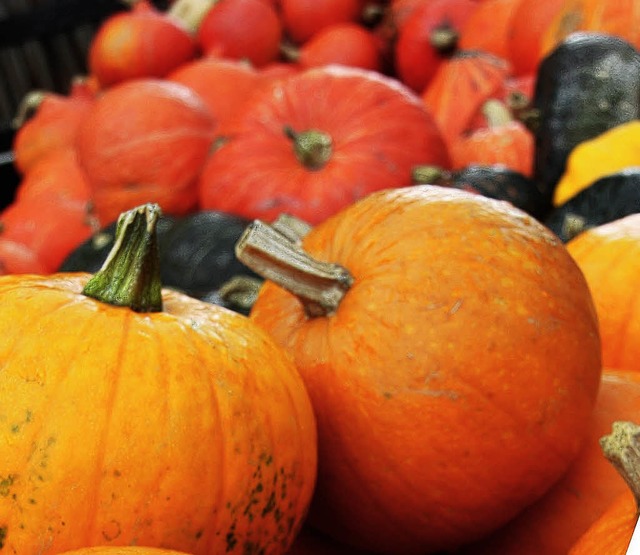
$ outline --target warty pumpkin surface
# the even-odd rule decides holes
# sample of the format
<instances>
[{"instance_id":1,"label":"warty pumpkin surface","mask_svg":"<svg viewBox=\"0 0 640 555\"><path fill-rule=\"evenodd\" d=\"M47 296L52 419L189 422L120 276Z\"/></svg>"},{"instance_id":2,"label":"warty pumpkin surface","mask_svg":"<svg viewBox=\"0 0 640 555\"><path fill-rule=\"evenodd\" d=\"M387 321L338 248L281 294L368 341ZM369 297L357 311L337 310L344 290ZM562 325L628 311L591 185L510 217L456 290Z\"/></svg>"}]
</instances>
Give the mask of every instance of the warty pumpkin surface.
<instances>
[{"instance_id":1,"label":"warty pumpkin surface","mask_svg":"<svg viewBox=\"0 0 640 555\"><path fill-rule=\"evenodd\" d=\"M374 193L313 228L302 240L303 249L318 261L336 263L354 279L333 313L311 317L298 297L267 279L250 316L292 354L310 393L319 426L319 476L311 512L311 523L339 540L381 554L422 554L454 548L494 530L536 499L560 477L578 451L587 432L600 378L600 346L595 312L585 280L559 240L535 220L505 202L442 187L426 185Z\"/></svg>"},{"instance_id":2,"label":"warty pumpkin surface","mask_svg":"<svg viewBox=\"0 0 640 555\"><path fill-rule=\"evenodd\" d=\"M126 298L122 285L129 281L136 292L148 289L154 296L161 293L161 310L133 303L118 307L92 297L103 290L88 289L89 273L61 273L48 276L4 276L0 281L0 553L14 555L51 555L86 546L139 544L180 550L195 555L216 555L220 553L284 553L301 524L314 486L316 458L315 422L310 403L294 364L264 332L243 316L167 289L159 291L155 279L147 286L136 278L114 271L115 279L104 287L117 299ZM125 255L125 262L148 270L154 263ZM137 253L146 240L133 244L116 241Z\"/></svg>"}]
</instances>

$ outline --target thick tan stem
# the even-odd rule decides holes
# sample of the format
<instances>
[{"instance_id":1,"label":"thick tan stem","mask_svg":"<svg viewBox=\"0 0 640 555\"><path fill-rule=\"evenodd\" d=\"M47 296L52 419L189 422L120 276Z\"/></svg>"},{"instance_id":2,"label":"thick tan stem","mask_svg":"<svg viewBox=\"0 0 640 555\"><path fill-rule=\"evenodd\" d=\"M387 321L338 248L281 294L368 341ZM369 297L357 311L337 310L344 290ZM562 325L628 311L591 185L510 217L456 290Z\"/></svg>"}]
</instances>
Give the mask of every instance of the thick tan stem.
<instances>
[{"instance_id":1,"label":"thick tan stem","mask_svg":"<svg viewBox=\"0 0 640 555\"><path fill-rule=\"evenodd\" d=\"M312 228L308 223L296 217L289 214L281 214L271 225L275 230L283 234L294 244L300 245L303 238L309 233Z\"/></svg>"},{"instance_id":2,"label":"thick tan stem","mask_svg":"<svg viewBox=\"0 0 640 555\"><path fill-rule=\"evenodd\" d=\"M208 12L219 0L177 0L167 9L167 14L181 21L185 28L193 34L197 32L204 18Z\"/></svg>"},{"instance_id":3,"label":"thick tan stem","mask_svg":"<svg viewBox=\"0 0 640 555\"><path fill-rule=\"evenodd\" d=\"M263 278L274 282L299 298L309 317L327 316L334 313L338 308L343 297L353 283L353 278L347 269L337 264L324 262L314 259L300 247L274 228L257 219L247 227L236 245L237 258Z\"/></svg>"},{"instance_id":4,"label":"thick tan stem","mask_svg":"<svg viewBox=\"0 0 640 555\"><path fill-rule=\"evenodd\" d=\"M625 421L618 421L613 424L612 433L601 438L600 443L602 449L605 456L616 469L628 485L635 497L637 506L640 506L640 426L634 423Z\"/></svg>"}]
</instances>

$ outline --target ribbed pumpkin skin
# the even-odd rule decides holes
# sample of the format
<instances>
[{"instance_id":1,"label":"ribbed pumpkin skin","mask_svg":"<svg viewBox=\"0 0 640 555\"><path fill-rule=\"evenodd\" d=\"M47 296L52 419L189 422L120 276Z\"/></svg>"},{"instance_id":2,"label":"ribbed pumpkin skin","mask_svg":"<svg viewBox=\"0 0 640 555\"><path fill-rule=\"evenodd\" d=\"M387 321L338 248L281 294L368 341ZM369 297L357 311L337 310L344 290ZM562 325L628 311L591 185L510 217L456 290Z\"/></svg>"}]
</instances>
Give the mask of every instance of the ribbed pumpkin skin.
<instances>
[{"instance_id":1,"label":"ribbed pumpkin skin","mask_svg":"<svg viewBox=\"0 0 640 555\"><path fill-rule=\"evenodd\" d=\"M163 313L142 314L100 303L81 294L87 274L58 274L50 277L8 276L0 279L0 400L0 527L5 532L3 554L47 555L91 545L150 545L201 555L225 553L284 553L299 527L314 486L316 457L314 419L309 401L290 359L246 318L166 290Z\"/></svg>"},{"instance_id":2,"label":"ribbed pumpkin skin","mask_svg":"<svg viewBox=\"0 0 640 555\"><path fill-rule=\"evenodd\" d=\"M341 66L326 66L307 70L272 88L268 94L255 95L245 106L233 137L209 158L200 177L199 194L201 209L218 210L250 218L259 218L271 221L284 211L315 225L358 199L376 190L410 185L412 168L420 163L449 167L449 156L437 126L418 98L398 82L371 71ZM320 169L310 169L297 159L292 142L282 130L288 125L296 132L318 130L330 136L333 144L330 160Z\"/></svg>"},{"instance_id":3,"label":"ribbed pumpkin skin","mask_svg":"<svg viewBox=\"0 0 640 555\"><path fill-rule=\"evenodd\" d=\"M600 322L603 364L607 367L640 371L640 308L638 282L638 277L640 270L640 214L634 214L583 232L569 242L567 248L582 270L590 286Z\"/></svg>"},{"instance_id":4,"label":"ribbed pumpkin skin","mask_svg":"<svg viewBox=\"0 0 640 555\"><path fill-rule=\"evenodd\" d=\"M494 530L543 493L569 465L586 433L600 377L599 341L595 314L583 276L557 239L533 220L505 203L459 191L427 185L375 193L316 227L304 240L304 249L317 259L339 263L350 271L355 281L332 316L307 319L298 300L269 281L262 287L251 317L292 353L310 393L318 421L319 475L311 513L313 523L339 540L380 553L423 554L452 548Z\"/></svg>"}]
</instances>

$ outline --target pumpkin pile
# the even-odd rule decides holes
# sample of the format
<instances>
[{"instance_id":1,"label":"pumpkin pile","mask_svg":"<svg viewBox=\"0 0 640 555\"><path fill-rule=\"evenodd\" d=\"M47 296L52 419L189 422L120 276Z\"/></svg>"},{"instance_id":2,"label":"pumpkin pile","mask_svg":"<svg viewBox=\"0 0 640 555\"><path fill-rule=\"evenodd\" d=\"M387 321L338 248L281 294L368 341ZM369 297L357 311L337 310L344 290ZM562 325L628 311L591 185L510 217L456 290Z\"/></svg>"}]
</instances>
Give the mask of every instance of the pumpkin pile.
<instances>
[{"instance_id":1,"label":"pumpkin pile","mask_svg":"<svg viewBox=\"0 0 640 555\"><path fill-rule=\"evenodd\" d=\"M598 552L622 555L633 529L640 487L632 478L639 462L620 455L636 445L640 420L640 35L634 3L600 0L174 0L162 11L149 0L136 0L103 21L89 44L86 75L76 77L66 93L35 91L23 100L15 120L14 165L20 176L13 201L0 212L0 554L39 555L429 555L560 555Z\"/></svg>"}]
</instances>

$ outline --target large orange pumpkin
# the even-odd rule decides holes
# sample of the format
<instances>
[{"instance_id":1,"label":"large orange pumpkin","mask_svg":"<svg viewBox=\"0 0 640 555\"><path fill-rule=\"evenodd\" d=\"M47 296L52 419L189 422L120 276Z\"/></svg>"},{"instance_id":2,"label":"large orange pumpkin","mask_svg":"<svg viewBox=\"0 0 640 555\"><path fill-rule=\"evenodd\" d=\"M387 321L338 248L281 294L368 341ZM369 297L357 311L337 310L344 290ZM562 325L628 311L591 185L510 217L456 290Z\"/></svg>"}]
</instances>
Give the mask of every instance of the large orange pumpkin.
<instances>
[{"instance_id":1,"label":"large orange pumpkin","mask_svg":"<svg viewBox=\"0 0 640 555\"><path fill-rule=\"evenodd\" d=\"M253 223L236 247L240 258L267 277L250 316L292 354L307 386L319 424L319 476L311 513L311 522L340 541L379 553L421 554L454 548L495 530L540 496L561 476L577 453L587 433L600 379L600 346L595 312L584 277L559 240L538 222L508 204L457 190L427 185L373 193L310 230L299 247L269 238L282 235L265 224Z\"/></svg>"},{"instance_id":2,"label":"large orange pumpkin","mask_svg":"<svg viewBox=\"0 0 640 555\"><path fill-rule=\"evenodd\" d=\"M367 194L378 189L411 185L413 166L423 163L449 167L449 157L439 130L419 98L398 82L373 71L337 66L327 66L307 70L290 77L252 97L245 106L236 123L234 135L208 159L200 177L200 205L201 209L225 211L250 218L274 219L284 211L315 224Z\"/></svg>"},{"instance_id":3,"label":"large orange pumpkin","mask_svg":"<svg viewBox=\"0 0 640 555\"><path fill-rule=\"evenodd\" d=\"M602 454L599 439L609 432L614 421L633 419L640 415L640 372L604 369L589 435L584 445L566 473L542 498L489 538L464 550L464 555L566 555L570 548L600 516L618 496L627 489L625 482Z\"/></svg>"},{"instance_id":4,"label":"large orange pumpkin","mask_svg":"<svg viewBox=\"0 0 640 555\"><path fill-rule=\"evenodd\" d=\"M640 214L636 213L581 233L567 244L567 248L582 270L590 287L600 322L603 364L612 368L624 368L640 371L640 290L638 278L640 274Z\"/></svg>"},{"instance_id":5,"label":"large orange pumpkin","mask_svg":"<svg viewBox=\"0 0 640 555\"><path fill-rule=\"evenodd\" d=\"M184 551L193 555L216 555L226 552L283 554L292 542L304 518L314 484L316 460L315 422L309 398L290 358L265 333L244 316L160 287L155 226L159 209L152 205L126 212L119 221L117 242L105 265L96 275L64 273L47 276L5 276L0 279L0 452L0 531L3 553L26 555L51 555L86 546L146 545Z\"/></svg>"}]
</instances>

